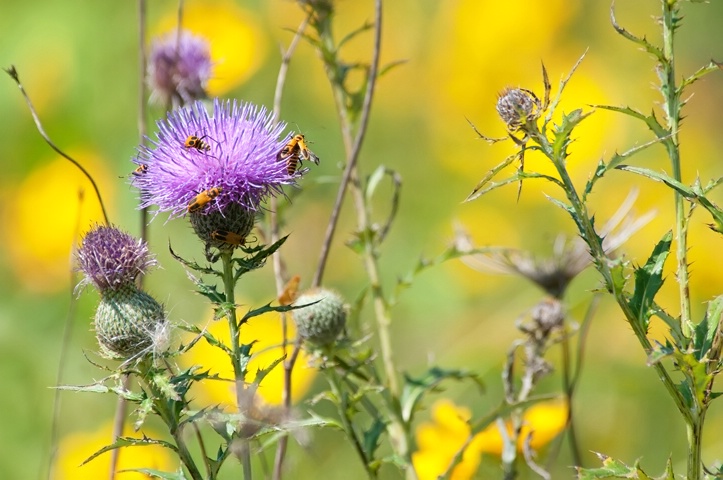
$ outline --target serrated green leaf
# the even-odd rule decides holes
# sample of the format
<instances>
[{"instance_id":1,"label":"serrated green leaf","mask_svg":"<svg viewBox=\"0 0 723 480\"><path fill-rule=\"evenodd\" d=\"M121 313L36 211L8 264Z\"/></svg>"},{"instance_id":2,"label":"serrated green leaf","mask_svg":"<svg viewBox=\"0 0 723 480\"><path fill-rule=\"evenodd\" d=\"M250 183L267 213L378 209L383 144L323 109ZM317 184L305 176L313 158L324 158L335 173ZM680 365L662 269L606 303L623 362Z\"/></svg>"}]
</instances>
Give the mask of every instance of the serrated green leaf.
<instances>
[{"instance_id":1,"label":"serrated green leaf","mask_svg":"<svg viewBox=\"0 0 723 480\"><path fill-rule=\"evenodd\" d=\"M365 453L365 457L370 460L374 458L376 451L380 445L379 439L386 429L386 423L379 418L375 418L372 426L363 432L363 449Z\"/></svg>"},{"instance_id":2,"label":"serrated green leaf","mask_svg":"<svg viewBox=\"0 0 723 480\"><path fill-rule=\"evenodd\" d=\"M217 271L210 266L206 267L201 266L196 262L189 261L184 259L178 255L174 252L169 241L168 245L169 251L172 257L177 261L186 267L197 272L204 274L208 274L215 275L221 277L222 273Z\"/></svg>"},{"instance_id":3,"label":"serrated green leaf","mask_svg":"<svg viewBox=\"0 0 723 480\"><path fill-rule=\"evenodd\" d=\"M705 315L703 319L695 328L694 345L694 350L698 360L702 360L704 357L717 359L720 354L720 340L715 349L711 351L714 341L719 330L720 321L723 314L723 296L719 296L708 303L708 307ZM708 356L709 350L711 354Z\"/></svg>"},{"instance_id":4,"label":"serrated green leaf","mask_svg":"<svg viewBox=\"0 0 723 480\"><path fill-rule=\"evenodd\" d=\"M591 105L591 107L607 110L623 114L642 121L646 124L651 131L655 134L657 138L662 139L670 136L670 132L661 125L652 111L650 115L646 115L630 107L621 107L606 105Z\"/></svg>"},{"instance_id":5,"label":"serrated green leaf","mask_svg":"<svg viewBox=\"0 0 723 480\"><path fill-rule=\"evenodd\" d=\"M629 299L628 304L635 317L635 320L643 331L647 331L655 297L663 283L662 273L665 262L669 253L672 241L672 232L668 231L661 240L655 247L651 255L645 265L635 270L635 286L633 296Z\"/></svg>"},{"instance_id":6,"label":"serrated green leaf","mask_svg":"<svg viewBox=\"0 0 723 480\"><path fill-rule=\"evenodd\" d=\"M243 251L250 253L248 255L242 258L233 258L232 262L237 267L233 277L236 281L243 275L249 272L264 266L267 258L275 253L285 242L288 238L288 235L281 238L276 242L269 246L260 246L248 249Z\"/></svg>"},{"instance_id":7,"label":"serrated green leaf","mask_svg":"<svg viewBox=\"0 0 723 480\"><path fill-rule=\"evenodd\" d=\"M570 136L575 127L581 123L586 118L593 113L591 112L583 113L582 109L577 109L563 116L562 121L554 130L554 139L552 145L553 154L554 158L564 161L567 156L566 148L570 144L571 140Z\"/></svg>"},{"instance_id":8,"label":"serrated green leaf","mask_svg":"<svg viewBox=\"0 0 723 480\"><path fill-rule=\"evenodd\" d=\"M665 358L672 356L675 352L674 348L670 346L665 346L656 341L656 345L650 353L648 354L647 365L650 366L660 361Z\"/></svg>"}]
</instances>

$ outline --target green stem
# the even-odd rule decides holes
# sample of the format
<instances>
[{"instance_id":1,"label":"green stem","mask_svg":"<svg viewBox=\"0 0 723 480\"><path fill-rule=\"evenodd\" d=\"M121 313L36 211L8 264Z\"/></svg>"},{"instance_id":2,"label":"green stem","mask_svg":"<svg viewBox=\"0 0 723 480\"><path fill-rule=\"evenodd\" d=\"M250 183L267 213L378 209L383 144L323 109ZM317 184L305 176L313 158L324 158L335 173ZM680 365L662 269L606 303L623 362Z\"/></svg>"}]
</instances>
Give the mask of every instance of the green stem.
<instances>
[{"instance_id":1,"label":"green stem","mask_svg":"<svg viewBox=\"0 0 723 480\"><path fill-rule=\"evenodd\" d=\"M237 318L234 289L235 285L232 259L233 251L221 251L221 260L223 268L223 278L225 297L226 302L229 307L226 312L228 322L232 353L230 359L233 366L237 401L237 408L239 413L243 413L246 409L248 402L245 396L245 391L244 386L245 382L246 366L250 358L240 349L240 331ZM247 445L242 450L241 458L245 480L251 480L252 476L250 451Z\"/></svg>"},{"instance_id":2,"label":"green stem","mask_svg":"<svg viewBox=\"0 0 723 480\"><path fill-rule=\"evenodd\" d=\"M649 354L652 350L652 345L647 337L646 332L637 320L629 305L624 291L615 290L615 284L607 255L602 245L602 241L595 231L586 208L577 192L565 166L565 159L555 157L551 146L545 135L534 129L530 134L540 146L545 155L552 161L562 181L566 195L571 205L576 222L581 235L588 245L596 268L602 276L605 284L611 291L619 306L645 352ZM654 362L653 367L682 415L689 421L691 417L691 413L688 409L685 401L669 374L661 362Z\"/></svg>"},{"instance_id":3,"label":"green stem","mask_svg":"<svg viewBox=\"0 0 723 480\"><path fill-rule=\"evenodd\" d=\"M687 480L700 480L702 477L702 460L701 456L702 438L702 432L706 410L702 410L699 415L695 416L691 422L686 422L686 427L688 444L687 475Z\"/></svg>"}]
</instances>

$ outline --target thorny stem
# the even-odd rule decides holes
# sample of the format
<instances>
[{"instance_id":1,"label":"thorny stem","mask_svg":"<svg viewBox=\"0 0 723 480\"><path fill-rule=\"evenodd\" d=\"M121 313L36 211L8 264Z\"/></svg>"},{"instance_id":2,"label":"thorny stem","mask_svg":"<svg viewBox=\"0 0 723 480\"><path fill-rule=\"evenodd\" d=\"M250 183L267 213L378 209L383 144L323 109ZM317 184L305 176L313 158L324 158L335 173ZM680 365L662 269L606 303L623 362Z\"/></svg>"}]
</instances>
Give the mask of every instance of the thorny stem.
<instances>
[{"instance_id":1,"label":"thorny stem","mask_svg":"<svg viewBox=\"0 0 723 480\"><path fill-rule=\"evenodd\" d=\"M666 60L659 64L661 84L661 91L664 96L664 106L670 137L665 143L672 166L673 178L678 181L682 181L679 141L679 129L681 105L675 79L674 39L675 21L679 21L676 0L662 0L663 12L663 54ZM676 191L674 195L675 201L677 246L676 253L678 263L677 270L681 311L681 328L686 337L690 337L691 314L687 252L687 225L688 221L684 211L684 203L681 194Z\"/></svg>"},{"instance_id":2,"label":"thorny stem","mask_svg":"<svg viewBox=\"0 0 723 480\"><path fill-rule=\"evenodd\" d=\"M280 116L283 91L291 58L309 22L308 15L299 26L287 50L283 52L278 74L274 97L273 112L273 117L278 120ZM287 414L290 409L292 401L291 394L291 385L292 379L291 374L301 346L297 343L291 356L283 362L284 374L284 384L282 394L282 402ZM277 250L272 257L277 295L281 295L287 280L287 276L281 252ZM273 480L280 480L282 476L282 469L288 443L288 435L284 434L279 438L273 468ZM272 244L279 240L278 199L272 195L269 219L269 229ZM281 313L282 327L282 342L283 354L286 355L286 349L288 341L288 318L286 313Z\"/></svg>"},{"instance_id":3,"label":"thorny stem","mask_svg":"<svg viewBox=\"0 0 723 480\"><path fill-rule=\"evenodd\" d=\"M673 179L682 182L681 164L678 134L681 116L681 104L675 78L674 36L677 23L680 19L676 0L662 0L663 54L664 60L659 63L661 85L660 89L664 96L664 106L670 137L665 143L672 166ZM685 215L683 197L675 190L676 232L677 243L676 254L678 263L677 268L681 314L681 328L684 335L691 338L691 310L689 294L689 282L687 252L688 217ZM694 395L695 411L685 410L684 417L686 424L688 445L687 476L688 480L697 480L701 478L702 472L701 450L702 446L702 432L707 406L706 402L700 402Z\"/></svg>"},{"instance_id":4,"label":"thorny stem","mask_svg":"<svg viewBox=\"0 0 723 480\"><path fill-rule=\"evenodd\" d=\"M230 358L234 371L234 376L236 392L238 413L244 413L247 402L245 398L244 391L246 368L249 359L241 352L240 345L240 334L236 310L234 286L234 276L232 259L233 251L221 251L221 260L223 268L223 280L226 304L230 306L225 312L227 317L231 342L231 350L232 354ZM246 446L242 451L242 461L244 473L244 480L251 480L252 476L251 467L250 450Z\"/></svg>"},{"instance_id":5,"label":"thorny stem","mask_svg":"<svg viewBox=\"0 0 723 480\"><path fill-rule=\"evenodd\" d=\"M49 146L57 153L77 167L89 181L93 188L100 205L106 225L110 225L109 219L98 187L94 179L86 169L79 163L61 150L55 144L49 137L45 131L35 109L20 80L17 71L14 66L10 66L9 68L5 69L6 73L16 82L27 104L37 129L40 134Z\"/></svg>"}]
</instances>

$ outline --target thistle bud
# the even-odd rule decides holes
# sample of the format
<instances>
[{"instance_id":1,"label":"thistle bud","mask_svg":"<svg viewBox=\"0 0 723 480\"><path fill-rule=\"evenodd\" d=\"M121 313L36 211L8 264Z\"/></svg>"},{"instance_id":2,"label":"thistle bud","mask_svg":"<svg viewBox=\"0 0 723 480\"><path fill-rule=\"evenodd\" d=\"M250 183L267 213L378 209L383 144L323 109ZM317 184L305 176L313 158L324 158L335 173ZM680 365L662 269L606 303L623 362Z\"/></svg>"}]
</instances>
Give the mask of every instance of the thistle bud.
<instances>
[{"instance_id":1,"label":"thistle bud","mask_svg":"<svg viewBox=\"0 0 723 480\"><path fill-rule=\"evenodd\" d=\"M96 335L102 355L107 358L118 359L128 359L141 356L146 353L152 353L165 350L168 342L168 334L167 323L163 308L154 298L133 285L127 285L119 289L107 290L102 296L96 312L94 324Z\"/></svg>"},{"instance_id":2,"label":"thistle bud","mask_svg":"<svg viewBox=\"0 0 723 480\"><path fill-rule=\"evenodd\" d=\"M297 327L298 335L303 339L314 344L325 346L333 343L345 327L347 313L343 298L338 294L327 289L320 288L305 292L295 301L296 305L312 304L306 307L293 310L293 314Z\"/></svg>"}]
</instances>

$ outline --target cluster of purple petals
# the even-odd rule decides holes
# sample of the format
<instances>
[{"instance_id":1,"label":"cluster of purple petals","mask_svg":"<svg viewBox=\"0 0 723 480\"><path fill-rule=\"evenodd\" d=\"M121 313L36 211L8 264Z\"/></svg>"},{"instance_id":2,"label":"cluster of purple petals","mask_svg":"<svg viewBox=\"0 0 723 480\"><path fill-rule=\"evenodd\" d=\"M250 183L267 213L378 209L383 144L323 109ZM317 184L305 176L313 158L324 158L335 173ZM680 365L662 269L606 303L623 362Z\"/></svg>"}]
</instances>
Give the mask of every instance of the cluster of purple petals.
<instances>
[{"instance_id":1,"label":"cluster of purple petals","mask_svg":"<svg viewBox=\"0 0 723 480\"><path fill-rule=\"evenodd\" d=\"M79 270L85 274L85 279L80 282L79 287L89 283L93 283L100 292L134 283L139 274L145 274L149 268L157 264L155 258L151 255L145 242L112 226L96 225L83 237L81 245L76 252L76 257Z\"/></svg>"},{"instance_id":2,"label":"cluster of purple petals","mask_svg":"<svg viewBox=\"0 0 723 480\"><path fill-rule=\"evenodd\" d=\"M248 103L240 103L215 99L213 105L213 111L210 115L201 102L169 112L168 117L157 122L157 139L149 139L149 146L140 146L138 155L133 161L139 165L147 165L146 173L133 176L132 182L140 191L140 208L156 206L156 213L167 211L174 217L186 214L190 203L202 192L220 187L221 193L200 210L199 214L207 214L215 209L222 212L231 204L238 204L251 211L256 211L267 196L282 193L282 186L295 183L294 178L288 174L285 162L279 159L279 153L289 140L289 136L280 137L286 124L275 122L272 114L264 108ZM186 142L190 136L197 136L203 143L202 148L187 147Z\"/></svg>"},{"instance_id":3,"label":"cluster of purple petals","mask_svg":"<svg viewBox=\"0 0 723 480\"><path fill-rule=\"evenodd\" d=\"M194 35L187 31L183 30L179 33L173 32L152 41L148 67L148 82L151 89L152 100L168 105L173 104L186 104L198 99L206 97L205 87L211 75L212 65L209 42L205 39Z\"/></svg>"}]
</instances>

